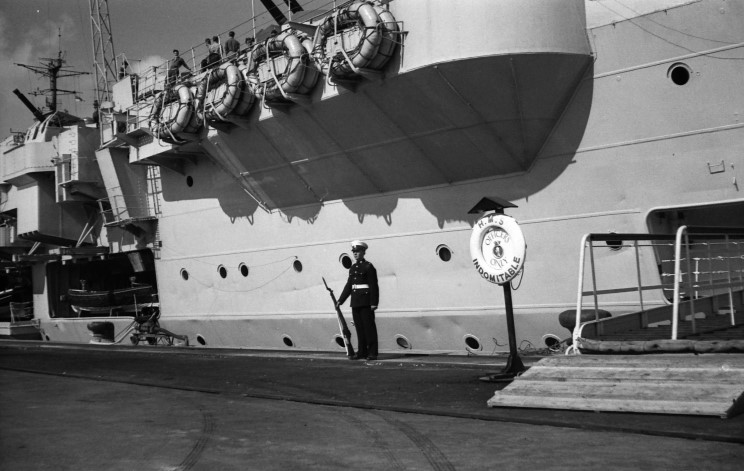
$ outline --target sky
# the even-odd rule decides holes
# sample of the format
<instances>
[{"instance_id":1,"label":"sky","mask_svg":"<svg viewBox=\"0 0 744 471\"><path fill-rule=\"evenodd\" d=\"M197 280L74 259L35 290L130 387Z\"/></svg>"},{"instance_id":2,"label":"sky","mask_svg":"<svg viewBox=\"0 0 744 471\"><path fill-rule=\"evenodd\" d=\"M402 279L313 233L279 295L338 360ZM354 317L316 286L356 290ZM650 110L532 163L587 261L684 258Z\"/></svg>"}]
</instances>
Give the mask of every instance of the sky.
<instances>
[{"instance_id":1,"label":"sky","mask_svg":"<svg viewBox=\"0 0 744 471\"><path fill-rule=\"evenodd\" d=\"M67 68L90 74L61 79L58 85L60 89L74 90L82 101L76 100L73 95L62 95L60 108L80 117L91 117L94 97L93 58L89 0L0 0L0 139L7 137L11 130L22 131L32 124L34 119L30 112L12 92L17 88L25 94L35 106L44 106L44 97L29 95L31 91L49 89L48 79L15 64L40 65L40 59L56 57L60 49L63 53ZM108 0L109 11L115 54L125 54L135 73L149 65L160 64L171 57L173 48L181 50L181 55L188 58L190 47L202 47L205 38L217 35L224 39L228 30L234 30L240 43L253 29L252 7L258 16L256 20L256 31L268 26L273 22L261 5L261 0L142 0ZM282 4L281 0L274 0L276 4Z\"/></svg>"}]
</instances>

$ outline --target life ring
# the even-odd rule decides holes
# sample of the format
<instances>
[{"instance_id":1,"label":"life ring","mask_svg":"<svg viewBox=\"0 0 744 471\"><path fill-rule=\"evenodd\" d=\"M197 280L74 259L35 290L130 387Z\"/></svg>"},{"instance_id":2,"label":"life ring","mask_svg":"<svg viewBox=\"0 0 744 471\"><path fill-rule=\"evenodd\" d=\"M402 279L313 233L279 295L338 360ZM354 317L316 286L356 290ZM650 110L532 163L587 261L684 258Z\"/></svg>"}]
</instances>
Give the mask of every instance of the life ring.
<instances>
[{"instance_id":1,"label":"life ring","mask_svg":"<svg viewBox=\"0 0 744 471\"><path fill-rule=\"evenodd\" d=\"M197 131L199 126L195 119L194 110L194 106L191 92L188 86L183 84L178 84L173 88L173 92L177 95L178 99L174 101L164 102L170 92L168 91L163 92L155 98L149 117L149 125L155 135L161 138L167 138L182 132L193 133Z\"/></svg>"},{"instance_id":2,"label":"life ring","mask_svg":"<svg viewBox=\"0 0 744 471\"><path fill-rule=\"evenodd\" d=\"M472 231L470 241L470 251L474 266L480 275L489 282L501 285L511 281L523 268L526 252L526 245L523 234L517 222L512 217L501 214L489 214L479 219L475 224Z\"/></svg>"},{"instance_id":3,"label":"life ring","mask_svg":"<svg viewBox=\"0 0 744 471\"><path fill-rule=\"evenodd\" d=\"M320 69L317 63L313 58L312 54L313 50L313 40L306 35L300 40L302 45L308 55L308 58L305 67L304 77L302 83L295 93L303 94L303 95L311 92L317 84L320 74Z\"/></svg>"},{"instance_id":4,"label":"life ring","mask_svg":"<svg viewBox=\"0 0 744 471\"><path fill-rule=\"evenodd\" d=\"M377 10L370 4L366 2L354 2L346 8L340 10L329 17L319 26L319 35L320 39L314 51L314 55L319 58L323 56L327 38L343 29L358 26L363 29L363 35L356 47L348 54L349 62L343 54L338 54L331 59L330 70L332 75L342 77L353 75L355 68L373 68L381 67L387 60L378 58L379 49L383 41L383 31L387 23L394 20L391 13L383 22L380 17Z\"/></svg>"},{"instance_id":5,"label":"life ring","mask_svg":"<svg viewBox=\"0 0 744 471\"><path fill-rule=\"evenodd\" d=\"M393 55L397 42L396 35L399 31L398 24L391 12L378 5L373 6L378 15L382 29L382 39L376 56L367 67L371 69L379 70L386 64Z\"/></svg>"},{"instance_id":6,"label":"life ring","mask_svg":"<svg viewBox=\"0 0 744 471\"><path fill-rule=\"evenodd\" d=\"M286 31L278 36L268 39L266 43L266 49L269 53L266 55L265 59L270 71L272 71L272 77L276 77L276 80L269 80L266 84L265 99L272 99L283 97L282 91L285 93L295 93L302 86L306 69L306 64L308 60L308 55L299 38L289 31ZM283 55L287 58L287 64L284 70L274 70L275 65L271 58L273 51L281 51Z\"/></svg>"},{"instance_id":7,"label":"life ring","mask_svg":"<svg viewBox=\"0 0 744 471\"><path fill-rule=\"evenodd\" d=\"M238 67L242 78L241 82L242 88L240 99L233 112L236 116L244 116L249 112L253 105L258 94L260 86L257 74L248 74L247 65L244 64Z\"/></svg>"},{"instance_id":8,"label":"life ring","mask_svg":"<svg viewBox=\"0 0 744 471\"><path fill-rule=\"evenodd\" d=\"M195 104L197 114L200 120L220 120L228 117L240 101L242 76L237 66L230 62L226 62L217 69L212 71L205 76L197 89Z\"/></svg>"}]
</instances>

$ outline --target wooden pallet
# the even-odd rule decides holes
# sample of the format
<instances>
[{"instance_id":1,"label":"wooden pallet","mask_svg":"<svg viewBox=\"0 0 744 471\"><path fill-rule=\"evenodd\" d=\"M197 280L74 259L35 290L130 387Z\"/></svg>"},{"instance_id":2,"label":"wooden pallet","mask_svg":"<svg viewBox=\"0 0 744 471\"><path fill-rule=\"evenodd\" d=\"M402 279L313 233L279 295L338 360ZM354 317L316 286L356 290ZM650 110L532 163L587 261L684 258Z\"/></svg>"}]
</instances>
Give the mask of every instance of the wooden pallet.
<instances>
[{"instance_id":1,"label":"wooden pallet","mask_svg":"<svg viewBox=\"0 0 744 471\"><path fill-rule=\"evenodd\" d=\"M504 389L497 392L488 402L489 407L509 407L630 412L731 417L744 411L744 355L738 354L657 354L653 355L580 355L543 358Z\"/></svg>"}]
</instances>

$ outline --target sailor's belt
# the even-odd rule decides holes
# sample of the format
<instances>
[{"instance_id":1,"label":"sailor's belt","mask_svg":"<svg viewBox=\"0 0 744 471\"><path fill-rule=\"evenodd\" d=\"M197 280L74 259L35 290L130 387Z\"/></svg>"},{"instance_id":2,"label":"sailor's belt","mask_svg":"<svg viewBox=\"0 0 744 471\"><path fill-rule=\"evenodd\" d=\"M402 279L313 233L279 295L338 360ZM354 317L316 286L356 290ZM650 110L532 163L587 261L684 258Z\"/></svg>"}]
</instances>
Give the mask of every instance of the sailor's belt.
<instances>
[{"instance_id":1,"label":"sailor's belt","mask_svg":"<svg viewBox=\"0 0 744 471\"><path fill-rule=\"evenodd\" d=\"M367 284L353 284L351 288L356 290L359 289L369 289L369 285Z\"/></svg>"}]
</instances>

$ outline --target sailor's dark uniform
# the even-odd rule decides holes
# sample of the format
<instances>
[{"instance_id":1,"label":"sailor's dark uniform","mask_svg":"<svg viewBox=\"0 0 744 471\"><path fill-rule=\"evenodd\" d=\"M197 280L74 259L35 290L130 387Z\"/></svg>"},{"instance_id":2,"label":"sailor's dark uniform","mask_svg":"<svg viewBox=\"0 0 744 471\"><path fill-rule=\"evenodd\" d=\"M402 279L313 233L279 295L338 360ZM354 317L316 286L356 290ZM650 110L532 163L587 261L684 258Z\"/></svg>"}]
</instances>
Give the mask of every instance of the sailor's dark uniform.
<instances>
[{"instance_id":1,"label":"sailor's dark uniform","mask_svg":"<svg viewBox=\"0 0 744 471\"><path fill-rule=\"evenodd\" d=\"M375 321L375 313L371 306L377 307L379 299L379 291L376 268L370 263L364 259L355 263L349 270L348 280L338 300L339 305L343 304L347 298L351 297L350 304L358 340L358 358L376 358L378 354L378 346L377 331Z\"/></svg>"}]
</instances>

